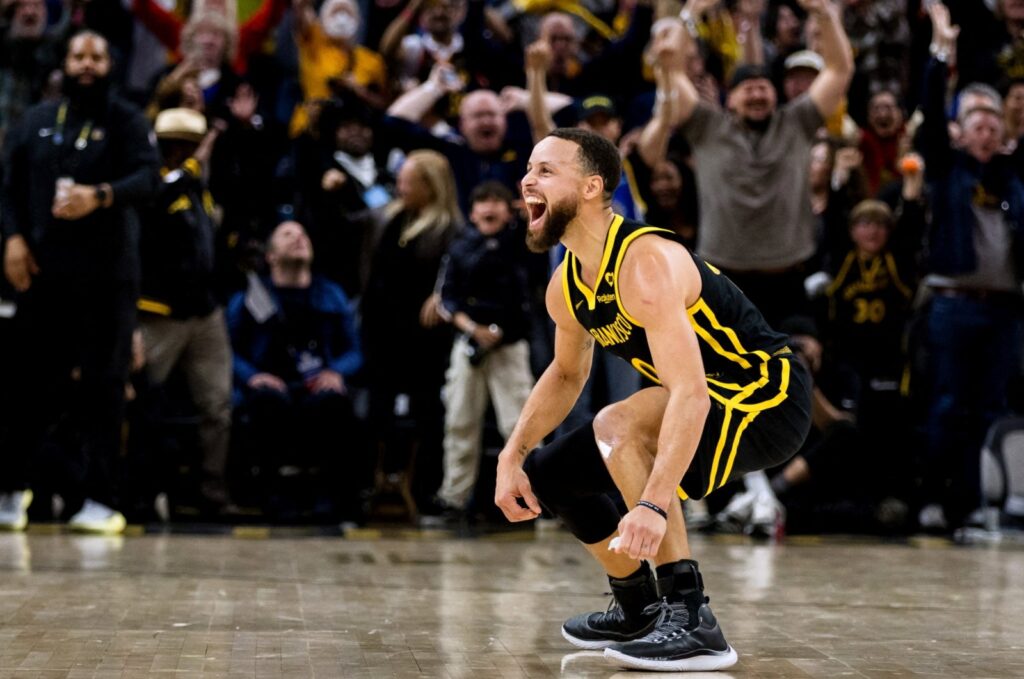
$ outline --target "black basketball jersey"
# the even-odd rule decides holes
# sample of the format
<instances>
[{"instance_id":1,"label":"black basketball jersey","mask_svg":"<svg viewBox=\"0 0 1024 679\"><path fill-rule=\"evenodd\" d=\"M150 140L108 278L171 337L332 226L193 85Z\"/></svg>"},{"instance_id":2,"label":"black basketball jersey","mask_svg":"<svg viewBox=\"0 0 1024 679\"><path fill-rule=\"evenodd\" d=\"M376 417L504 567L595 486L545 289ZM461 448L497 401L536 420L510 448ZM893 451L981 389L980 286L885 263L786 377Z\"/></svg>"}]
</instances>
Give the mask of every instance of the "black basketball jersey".
<instances>
[{"instance_id":1,"label":"black basketball jersey","mask_svg":"<svg viewBox=\"0 0 1024 679\"><path fill-rule=\"evenodd\" d=\"M789 353L786 336L772 330L757 309L729 279L690 251L701 277L702 289L699 299L686 310L697 336L710 393L713 399L724 405L750 412L770 407L784 399L789 380L789 361L771 360L775 356ZM636 238L649 234L656 235L682 244L682 240L674 232L625 219L616 214L609 229L595 290L582 280L580 262L568 250L563 263L563 292L571 313L602 347L628 362L644 376L660 384L643 326L624 309L619 299L618 274L627 249Z\"/></svg>"},{"instance_id":2,"label":"black basketball jersey","mask_svg":"<svg viewBox=\"0 0 1024 679\"><path fill-rule=\"evenodd\" d=\"M903 370L902 345L904 329L911 309L913 293L903 281L895 258L891 252L885 251L868 259L863 259L854 251L850 251L845 259L836 278L827 291L834 358L850 364L872 376L899 374Z\"/></svg>"}]
</instances>

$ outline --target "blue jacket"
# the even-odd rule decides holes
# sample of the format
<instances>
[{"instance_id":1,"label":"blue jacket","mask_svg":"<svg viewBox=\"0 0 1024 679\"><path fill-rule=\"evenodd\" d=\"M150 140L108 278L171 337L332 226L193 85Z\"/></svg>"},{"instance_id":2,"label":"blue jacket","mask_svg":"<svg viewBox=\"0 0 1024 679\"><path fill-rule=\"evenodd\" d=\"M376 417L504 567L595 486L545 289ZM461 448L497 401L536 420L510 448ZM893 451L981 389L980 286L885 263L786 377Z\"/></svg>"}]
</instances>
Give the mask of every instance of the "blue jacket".
<instances>
[{"instance_id":1,"label":"blue jacket","mask_svg":"<svg viewBox=\"0 0 1024 679\"><path fill-rule=\"evenodd\" d=\"M970 273L977 269L974 235L976 220L972 207L973 198L977 188L982 185L988 193L997 196L1005 219L1011 230L1015 265L1019 276L1024 274L1024 234L1020 231L1024 225L1024 187L1013 168L1011 157L999 155L984 165L965 152L952 148L949 140L944 100L947 75L946 65L932 58L926 69L922 99L925 116L915 143L925 160L927 181L930 191L932 222L928 241L929 251L929 271L944 275L958 275Z\"/></svg>"},{"instance_id":2,"label":"blue jacket","mask_svg":"<svg viewBox=\"0 0 1024 679\"><path fill-rule=\"evenodd\" d=\"M279 346L286 325L280 311L281 304L275 286L267 279L262 279L263 284L280 310L264 322L259 323L246 306L246 292L237 293L228 304L226 319L234 353L233 364L234 377L237 384L244 385L257 373L271 371L269 367L282 358L270 355L274 346ZM362 366L363 358L353 313L349 301L339 285L315 275L311 286L312 306L318 317L320 339L318 343L324 352L326 367L348 378Z\"/></svg>"}]
</instances>

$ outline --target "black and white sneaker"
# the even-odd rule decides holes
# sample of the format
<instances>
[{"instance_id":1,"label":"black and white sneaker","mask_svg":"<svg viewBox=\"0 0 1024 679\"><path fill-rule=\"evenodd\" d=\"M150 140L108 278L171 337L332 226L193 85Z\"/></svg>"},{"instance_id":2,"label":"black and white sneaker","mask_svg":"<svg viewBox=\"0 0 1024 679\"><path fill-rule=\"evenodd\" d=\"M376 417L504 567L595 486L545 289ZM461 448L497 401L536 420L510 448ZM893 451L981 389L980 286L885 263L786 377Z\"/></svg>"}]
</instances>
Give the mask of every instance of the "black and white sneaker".
<instances>
[{"instance_id":1,"label":"black and white sneaker","mask_svg":"<svg viewBox=\"0 0 1024 679\"><path fill-rule=\"evenodd\" d=\"M641 572L628 579L609 578L612 590L613 598L606 611L582 614L569 619L563 624L562 635L570 643L579 648L591 650L604 649L614 644L641 638L653 631L659 618L659 610L650 606L658 601L656 582L650 569L645 562Z\"/></svg>"},{"instance_id":2,"label":"black and white sneaker","mask_svg":"<svg viewBox=\"0 0 1024 679\"><path fill-rule=\"evenodd\" d=\"M691 624L692 608L687 606L686 600L673 602L664 599L644 611L658 614L657 623L653 631L642 638L633 641L611 645L604 650L605 657L615 663L628 668L656 671L710 671L724 669L735 665L738 655L728 643L706 601L695 610L696 624Z\"/></svg>"}]
</instances>

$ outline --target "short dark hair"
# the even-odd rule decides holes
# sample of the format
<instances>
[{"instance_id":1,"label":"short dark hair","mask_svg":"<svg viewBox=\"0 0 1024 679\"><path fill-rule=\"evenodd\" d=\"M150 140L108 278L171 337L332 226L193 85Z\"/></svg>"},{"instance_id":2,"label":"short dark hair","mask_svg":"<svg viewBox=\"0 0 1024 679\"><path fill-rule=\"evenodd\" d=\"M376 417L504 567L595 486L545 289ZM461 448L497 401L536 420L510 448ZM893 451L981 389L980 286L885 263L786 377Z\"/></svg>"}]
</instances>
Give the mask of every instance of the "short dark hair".
<instances>
[{"instance_id":1,"label":"short dark hair","mask_svg":"<svg viewBox=\"0 0 1024 679\"><path fill-rule=\"evenodd\" d=\"M579 162L585 173L598 175L602 178L604 185L604 199L608 201L621 180L622 164L618 150L612 142L593 132L579 128L558 128L546 135L576 143L579 147L578 154Z\"/></svg>"},{"instance_id":2,"label":"short dark hair","mask_svg":"<svg viewBox=\"0 0 1024 679\"><path fill-rule=\"evenodd\" d=\"M514 195L508 187L497 181L492 180L479 183L471 192L469 202L471 206L478 202L482 202L492 200L498 200L504 202L511 208L514 199Z\"/></svg>"}]
</instances>

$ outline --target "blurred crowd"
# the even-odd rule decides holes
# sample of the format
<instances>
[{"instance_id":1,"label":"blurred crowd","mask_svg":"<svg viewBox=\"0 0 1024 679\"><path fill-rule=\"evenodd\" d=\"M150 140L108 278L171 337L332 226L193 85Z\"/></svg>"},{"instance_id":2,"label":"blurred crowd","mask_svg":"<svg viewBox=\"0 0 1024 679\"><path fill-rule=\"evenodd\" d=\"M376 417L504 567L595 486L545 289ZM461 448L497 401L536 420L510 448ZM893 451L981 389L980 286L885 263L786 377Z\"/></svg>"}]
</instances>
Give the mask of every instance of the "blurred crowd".
<instances>
[{"instance_id":1,"label":"blurred crowd","mask_svg":"<svg viewBox=\"0 0 1024 679\"><path fill-rule=\"evenodd\" d=\"M686 511L694 526L748 532L949 530L982 520L981 450L1019 402L1024 233L1024 0L299 0L0 0L0 212L5 273L0 292L0 526L20 531L29 520L67 520L74 530L119 533L128 521L206 518L359 523L390 512L445 526L493 516L487 472L552 350L542 295L561 252L537 255L526 250L519 187L533 144L557 126L585 126L618 144L625 170L613 197L615 213L673 230L742 288L815 373L814 428L802 451L784 467L736 483ZM570 421L646 385L628 366L597 355L590 385ZM1006 505L1008 521L1024 518L1024 496Z\"/></svg>"}]
</instances>

